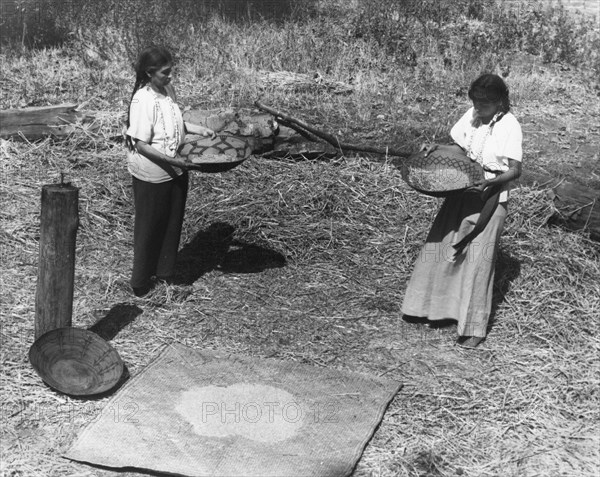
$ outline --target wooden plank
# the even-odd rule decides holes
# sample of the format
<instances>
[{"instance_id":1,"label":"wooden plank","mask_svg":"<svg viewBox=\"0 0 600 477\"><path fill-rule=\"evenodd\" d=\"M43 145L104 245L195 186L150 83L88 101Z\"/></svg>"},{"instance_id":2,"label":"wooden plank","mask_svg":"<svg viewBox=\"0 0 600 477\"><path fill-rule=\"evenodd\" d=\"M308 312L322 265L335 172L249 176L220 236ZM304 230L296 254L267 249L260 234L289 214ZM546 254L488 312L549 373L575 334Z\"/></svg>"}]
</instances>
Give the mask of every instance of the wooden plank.
<instances>
[{"instance_id":1,"label":"wooden plank","mask_svg":"<svg viewBox=\"0 0 600 477\"><path fill-rule=\"evenodd\" d=\"M2 127L2 131L0 135L3 139L24 137L31 141L40 139L51 136L56 137L63 137L67 136L75 131L76 127L71 124L55 125L26 125L7 127L6 128Z\"/></svg>"},{"instance_id":2,"label":"wooden plank","mask_svg":"<svg viewBox=\"0 0 600 477\"><path fill-rule=\"evenodd\" d=\"M0 123L2 128L10 126L29 124L64 124L64 119L81 116L80 112L76 111L77 104L63 104L61 105L6 110L0 111Z\"/></svg>"},{"instance_id":3,"label":"wooden plank","mask_svg":"<svg viewBox=\"0 0 600 477\"><path fill-rule=\"evenodd\" d=\"M87 114L77 110L77 104L62 104L62 105L6 110L0 111L0 137L5 138L18 138L22 136L30 140L36 140L44 137L53 136L60 137L70 135L75 129L74 124L90 119Z\"/></svg>"}]
</instances>

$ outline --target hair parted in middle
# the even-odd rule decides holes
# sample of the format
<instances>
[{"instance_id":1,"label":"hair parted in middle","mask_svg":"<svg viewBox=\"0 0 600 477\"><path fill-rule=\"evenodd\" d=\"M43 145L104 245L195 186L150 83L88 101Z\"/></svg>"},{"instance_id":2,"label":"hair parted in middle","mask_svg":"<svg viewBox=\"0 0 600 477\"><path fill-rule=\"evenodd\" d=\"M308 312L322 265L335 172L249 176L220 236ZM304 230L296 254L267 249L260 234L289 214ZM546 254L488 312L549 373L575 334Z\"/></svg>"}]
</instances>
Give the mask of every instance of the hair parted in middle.
<instances>
[{"instance_id":1,"label":"hair parted in middle","mask_svg":"<svg viewBox=\"0 0 600 477\"><path fill-rule=\"evenodd\" d=\"M136 85L138 89L146 84L150 81L150 74L164 66L173 63L173 58L171 53L166 47L160 46L151 46L144 49L139 55L134 67L136 75ZM134 95L136 91L134 87Z\"/></svg>"}]
</instances>

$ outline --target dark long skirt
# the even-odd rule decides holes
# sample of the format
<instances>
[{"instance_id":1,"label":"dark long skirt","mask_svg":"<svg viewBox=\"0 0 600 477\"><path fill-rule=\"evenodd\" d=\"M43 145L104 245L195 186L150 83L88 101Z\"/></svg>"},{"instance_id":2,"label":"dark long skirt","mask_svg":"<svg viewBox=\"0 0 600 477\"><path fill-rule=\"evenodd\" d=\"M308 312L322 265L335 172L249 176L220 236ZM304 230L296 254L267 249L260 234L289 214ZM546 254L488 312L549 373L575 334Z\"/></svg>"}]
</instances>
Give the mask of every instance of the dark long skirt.
<instances>
[{"instance_id":1,"label":"dark long skirt","mask_svg":"<svg viewBox=\"0 0 600 477\"><path fill-rule=\"evenodd\" d=\"M189 176L186 172L177 178L166 182L156 184L143 181L133 177L133 186L135 210L134 239L134 254L133 269L130 283L133 288L143 288L149 286L152 277L167 278L174 276L188 190Z\"/></svg>"},{"instance_id":2,"label":"dark long skirt","mask_svg":"<svg viewBox=\"0 0 600 477\"><path fill-rule=\"evenodd\" d=\"M485 337L491 309L495 264L499 242L507 212L506 204L499 204L486 228L467 246L461 255L454 259L454 250L452 246L472 230L476 223L484 203L474 194L463 195L446 199L435 219L426 241L418 257L405 294L402 311L406 315L428 318L430 320L454 319L458 322L457 332L461 336Z\"/></svg>"}]
</instances>

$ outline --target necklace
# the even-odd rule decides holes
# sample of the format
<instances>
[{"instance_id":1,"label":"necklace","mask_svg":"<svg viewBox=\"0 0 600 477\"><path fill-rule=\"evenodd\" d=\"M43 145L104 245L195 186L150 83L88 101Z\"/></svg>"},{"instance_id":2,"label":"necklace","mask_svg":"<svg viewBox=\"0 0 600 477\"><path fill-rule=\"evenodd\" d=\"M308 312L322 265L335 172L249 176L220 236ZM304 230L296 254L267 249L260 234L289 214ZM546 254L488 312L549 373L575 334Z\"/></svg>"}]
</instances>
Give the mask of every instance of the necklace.
<instances>
[{"instance_id":1,"label":"necklace","mask_svg":"<svg viewBox=\"0 0 600 477\"><path fill-rule=\"evenodd\" d=\"M503 113L497 112L488 124L482 124L480 119L477 118L471 129L467 143L467 147L466 149L469 157L483 166L483 153L487 140L491 134L494 124L503 117Z\"/></svg>"},{"instance_id":2,"label":"necklace","mask_svg":"<svg viewBox=\"0 0 600 477\"><path fill-rule=\"evenodd\" d=\"M155 98L154 107L162 127L165 133L164 142L164 149L166 154L174 157L180 142L181 136L179 125L174 103L170 96L167 95L165 98L171 114L171 119L174 130L174 139L170 142L168 141L169 135L166 128L166 124L163 110L160 106L158 97L155 93L154 100Z\"/></svg>"}]
</instances>

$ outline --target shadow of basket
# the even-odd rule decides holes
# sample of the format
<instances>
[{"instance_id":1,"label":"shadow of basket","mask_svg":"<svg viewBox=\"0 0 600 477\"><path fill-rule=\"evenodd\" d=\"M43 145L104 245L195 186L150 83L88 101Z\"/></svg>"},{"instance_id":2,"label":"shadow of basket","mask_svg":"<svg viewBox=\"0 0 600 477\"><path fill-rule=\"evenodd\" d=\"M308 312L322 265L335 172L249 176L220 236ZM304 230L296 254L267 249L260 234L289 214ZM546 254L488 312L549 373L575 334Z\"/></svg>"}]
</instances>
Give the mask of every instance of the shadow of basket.
<instances>
[{"instance_id":1,"label":"shadow of basket","mask_svg":"<svg viewBox=\"0 0 600 477\"><path fill-rule=\"evenodd\" d=\"M113 306L104 317L99 320L88 329L107 341L111 340L124 328L143 312L142 309L135 305L127 303L121 303Z\"/></svg>"}]
</instances>

